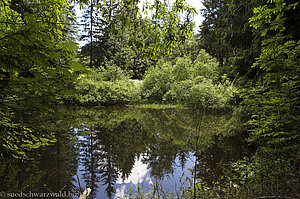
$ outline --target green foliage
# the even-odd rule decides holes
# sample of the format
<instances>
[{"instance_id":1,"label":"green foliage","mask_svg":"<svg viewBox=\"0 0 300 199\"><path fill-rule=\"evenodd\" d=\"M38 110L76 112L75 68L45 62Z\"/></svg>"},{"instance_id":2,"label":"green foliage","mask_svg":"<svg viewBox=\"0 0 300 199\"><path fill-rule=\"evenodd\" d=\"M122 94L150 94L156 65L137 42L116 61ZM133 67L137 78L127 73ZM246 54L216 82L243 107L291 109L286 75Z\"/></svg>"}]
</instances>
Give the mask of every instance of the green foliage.
<instances>
[{"instance_id":1,"label":"green foliage","mask_svg":"<svg viewBox=\"0 0 300 199\"><path fill-rule=\"evenodd\" d=\"M168 4L159 0L155 1L154 0L154 4L148 7L151 10L156 10L152 17L154 20L155 28L159 29L161 33L162 37L162 43L158 46L158 50L166 50L169 54L174 50L176 45L178 41L183 41L187 38L192 35L193 25L192 21L186 20L182 22L180 19L180 14L185 12L193 16L196 12L195 8L189 6L186 2L181 0L179 1L175 1L172 6L170 10L168 10Z\"/></svg>"},{"instance_id":2,"label":"green foliage","mask_svg":"<svg viewBox=\"0 0 300 199\"><path fill-rule=\"evenodd\" d=\"M158 62L156 66L156 67L150 69L147 73L143 82L141 89L141 94L142 98L146 99L150 102L161 102L163 99L163 97L170 88L170 86L172 79L172 67L170 63L166 62L167 63L159 62Z\"/></svg>"},{"instance_id":3,"label":"green foliage","mask_svg":"<svg viewBox=\"0 0 300 199\"><path fill-rule=\"evenodd\" d=\"M230 84L228 80L223 83L214 84L212 80L201 76L199 76L193 80L182 81L176 84L173 84L172 87L165 96L166 101L170 100L179 103L194 107L200 107L204 108L208 107L213 108L224 108L229 105L230 100L237 91L234 86Z\"/></svg>"},{"instance_id":4,"label":"green foliage","mask_svg":"<svg viewBox=\"0 0 300 199\"><path fill-rule=\"evenodd\" d=\"M250 136L248 140L254 146L258 147L257 153L251 158L246 158L234 164L234 171L230 174L232 178L225 184L221 186L208 187L203 193L206 197L219 198L255 198L271 196L299 198L299 193L298 189L299 185L297 167L299 161L295 154L299 154L300 141L299 130L299 52L299 28L299 2L293 0L243 1L235 0L215 1L207 0L203 3L208 9L204 10L205 20L202 27L202 45L210 53L216 56L219 61L224 60L225 71L232 71L230 75L232 79L241 76L237 81L244 90L242 95L235 99L237 103L242 102L234 109L233 116L225 126L227 133L249 131ZM201 187L207 187L206 183Z\"/></svg>"},{"instance_id":5,"label":"green foliage","mask_svg":"<svg viewBox=\"0 0 300 199\"><path fill-rule=\"evenodd\" d=\"M14 123L15 117L13 113L9 113L10 115L3 113L5 112L0 112L1 119L0 128L1 129L0 140L1 145L0 150L0 159L18 158L23 157L21 158L26 158L27 154L29 151L40 147L45 145L55 141L53 134L49 134L44 132L40 129L35 129L29 126L25 126L25 125L21 123L15 122Z\"/></svg>"},{"instance_id":6,"label":"green foliage","mask_svg":"<svg viewBox=\"0 0 300 199\"><path fill-rule=\"evenodd\" d=\"M255 0L246 1L242 0L204 0L203 3L205 9L202 10L202 13L205 18L201 26L200 46L208 52L212 56L216 57L223 69L223 71L227 73L230 79L238 78L240 80L235 83L240 83L243 88L245 85L245 79L255 79L252 81L256 81L256 75L259 71L259 68L250 68L255 61L255 57L259 56L261 39L258 32L254 32L249 25L249 19L253 14L252 9L264 3L266 0L259 1Z\"/></svg>"},{"instance_id":7,"label":"green foliage","mask_svg":"<svg viewBox=\"0 0 300 199\"><path fill-rule=\"evenodd\" d=\"M107 62L109 61L105 62L105 67L101 67L99 71L100 75L103 79L103 80L107 81L111 81L113 82L119 80L123 80L127 79L126 75L125 75L123 70L115 64L114 63L113 61L109 62Z\"/></svg>"},{"instance_id":8,"label":"green foliage","mask_svg":"<svg viewBox=\"0 0 300 199\"><path fill-rule=\"evenodd\" d=\"M173 66L172 71L173 80L176 82L184 81L185 80L189 79L190 76L192 71L190 71L192 63L191 59L188 57L178 57L176 61L176 64Z\"/></svg>"},{"instance_id":9,"label":"green foliage","mask_svg":"<svg viewBox=\"0 0 300 199\"><path fill-rule=\"evenodd\" d=\"M233 163L232 167L235 175L234 175L232 180L237 184L236 189L240 190L236 195L243 198L245 196L253 198L262 196L262 194L265 195L288 196L294 198L299 197L299 191L297 187L299 187L299 182L296 181L294 175L298 175L293 161L294 157L289 157L284 154L279 155L272 153L258 153L250 159L249 158L245 158L235 163Z\"/></svg>"},{"instance_id":10,"label":"green foliage","mask_svg":"<svg viewBox=\"0 0 300 199\"><path fill-rule=\"evenodd\" d=\"M193 76L193 78L195 78L199 76L202 76L208 79L210 79L214 81L215 83L220 77L220 70L219 65L216 59L211 56L202 49L199 53L194 63L191 73Z\"/></svg>"},{"instance_id":11,"label":"green foliage","mask_svg":"<svg viewBox=\"0 0 300 199\"><path fill-rule=\"evenodd\" d=\"M55 0L35 1L5 1L0 2L0 69L0 111L1 117L0 122L1 126L0 130L1 136L0 141L2 145L1 157L8 156L19 156L23 157L25 151L43 144L50 140L52 136L50 132L42 130L33 129L30 125L20 119L19 115L25 115L33 111L37 114L50 114L52 104L60 103L62 98L71 94L73 86L72 83L76 77L75 72L81 69L75 58L75 53L77 49L76 43L72 41L71 28L67 25L72 17L69 7L69 1L65 0L53 1Z\"/></svg>"},{"instance_id":12,"label":"green foliage","mask_svg":"<svg viewBox=\"0 0 300 199\"><path fill-rule=\"evenodd\" d=\"M167 3L162 1L155 1L153 6L148 4L143 8L151 11L156 10L151 19L142 17L136 1L129 1L112 1L111 2L101 1L95 2L86 9L87 13L84 20L89 23L93 22L92 26L97 30L90 32L82 37L93 37L93 42L89 41L82 49L81 53L83 57L92 56L93 67L98 68L105 65L105 60L112 61L134 79L142 79L146 71L157 62L160 57L168 57L170 53L176 51L181 48L180 53L184 53L182 44L191 37L194 24L190 18L196 13L195 9L188 5L183 1L176 1L172 8L168 9ZM180 18L180 12L187 13L187 17L183 22ZM91 52L91 43L93 43L93 49ZM91 16L91 11L94 13Z\"/></svg>"},{"instance_id":13,"label":"green foliage","mask_svg":"<svg viewBox=\"0 0 300 199\"><path fill-rule=\"evenodd\" d=\"M289 10L294 9L299 5L296 3L288 4L283 1L271 1L265 5L254 10L254 15L250 20L251 26L260 30L261 34L265 38L262 42L262 48L261 53L253 67L259 67L265 72L260 81L252 92L246 95L244 104L253 112L249 122L253 129L252 138L258 141L269 150L272 148L289 149L289 150L299 148L299 144L300 136L298 135L299 127L295 113L299 104L299 97L297 89L299 82L299 61L300 45L299 41L293 41L290 35L285 35L285 13Z\"/></svg>"},{"instance_id":14,"label":"green foliage","mask_svg":"<svg viewBox=\"0 0 300 199\"><path fill-rule=\"evenodd\" d=\"M77 79L75 88L77 92L76 98L80 103L84 104L107 105L111 105L131 103L135 103L139 101L139 84L131 80L124 75L122 70L115 65L107 65L107 69L95 70L88 70L87 73L81 74Z\"/></svg>"},{"instance_id":15,"label":"green foliage","mask_svg":"<svg viewBox=\"0 0 300 199\"><path fill-rule=\"evenodd\" d=\"M194 107L198 107L224 108L229 105L229 101L237 91L225 76L220 77L220 73L217 62L203 50L201 50L198 55L196 60L193 62L190 57L178 57L174 66L170 63L159 63L156 67L149 71L145 78L141 89L142 97L151 102L155 102L178 103ZM216 80L221 79L219 83Z\"/></svg>"}]
</instances>

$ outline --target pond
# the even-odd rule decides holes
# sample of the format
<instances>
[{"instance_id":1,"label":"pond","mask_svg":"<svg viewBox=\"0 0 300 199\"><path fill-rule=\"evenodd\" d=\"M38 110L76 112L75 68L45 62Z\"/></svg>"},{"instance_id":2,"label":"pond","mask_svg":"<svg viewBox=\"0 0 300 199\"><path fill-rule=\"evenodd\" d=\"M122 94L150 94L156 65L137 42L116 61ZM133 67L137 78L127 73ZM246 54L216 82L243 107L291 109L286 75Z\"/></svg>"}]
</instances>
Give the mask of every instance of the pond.
<instances>
[{"instance_id":1,"label":"pond","mask_svg":"<svg viewBox=\"0 0 300 199\"><path fill-rule=\"evenodd\" d=\"M0 191L4 190L7 193L63 193L62 197L72 197L81 192L87 187L91 189L90 198L119 198L136 194L152 196L168 194L173 198L179 197L182 189L192 185L195 180L210 184L219 180L224 173L226 163L237 160L247 154L247 148L240 136L233 136L223 131L225 123L229 118L229 114L211 113L187 109L169 108L158 109L126 107L85 108L81 107L61 107L54 113L56 117L38 124L45 126L56 133L56 142L33 152L29 155L30 159L5 162L0 163Z\"/></svg>"}]
</instances>

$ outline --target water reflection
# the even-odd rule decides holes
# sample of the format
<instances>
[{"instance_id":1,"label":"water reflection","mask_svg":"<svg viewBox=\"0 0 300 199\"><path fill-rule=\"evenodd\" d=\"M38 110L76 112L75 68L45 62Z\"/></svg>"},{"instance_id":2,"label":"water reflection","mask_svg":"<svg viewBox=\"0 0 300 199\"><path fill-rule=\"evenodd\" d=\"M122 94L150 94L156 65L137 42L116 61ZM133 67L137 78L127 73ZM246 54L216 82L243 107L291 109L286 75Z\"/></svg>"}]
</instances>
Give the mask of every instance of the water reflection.
<instances>
[{"instance_id":1,"label":"water reflection","mask_svg":"<svg viewBox=\"0 0 300 199\"><path fill-rule=\"evenodd\" d=\"M196 172L196 176L203 181L210 183L217 180L222 174L222 163L239 158L242 154L240 149L241 145L232 145L231 142L239 142L231 138L229 145L222 142L227 138L221 134L227 116L218 114L209 114L197 111L193 111L185 109L145 109L123 108L108 108L104 109L100 109L98 113L87 114L91 117L95 117L89 122L85 123L85 127L89 129L89 134L85 135L85 142L89 141L90 145L82 144L82 151L90 151L87 159L82 153L83 164L86 170L80 170L83 176L91 176L87 182L86 180L86 185L94 190L93 197L100 196L103 198L102 191L104 186L107 197L111 198L115 195L130 194L130 190L136 189L136 185L143 185L143 187L153 188L155 184L166 185L164 188L176 193L174 187L180 177L184 174L184 177L191 177L192 172ZM96 173L95 178L91 175L92 171ZM173 177L172 182L165 183ZM90 184L91 179L96 184ZM194 167L196 159L196 168ZM94 168L90 170L86 168Z\"/></svg>"},{"instance_id":2,"label":"water reflection","mask_svg":"<svg viewBox=\"0 0 300 199\"><path fill-rule=\"evenodd\" d=\"M76 138L59 134L56 135L57 142L53 145L42 149L37 152L33 152L30 155L31 159L27 160L16 160L1 162L0 165L0 190L6 193L26 193L30 192L35 193L57 193L61 192L63 194L70 195L68 192L73 190L73 186L75 181L74 174L76 174L78 163L78 146L76 146Z\"/></svg>"},{"instance_id":3,"label":"water reflection","mask_svg":"<svg viewBox=\"0 0 300 199\"><path fill-rule=\"evenodd\" d=\"M199 180L209 183L217 180L223 173L222 164L241 157L246 151L239 140L232 137L228 138L222 132L222 128L227 119L227 115L207 113L185 109L143 109L124 107L112 107L108 108L61 108L57 113L60 123L56 125L58 120L48 125L57 132L57 143L38 151L32 155L32 160L2 163L0 167L0 176L4 183L0 186L1 190L22 191L30 190L45 191L49 190L56 192L62 190L81 191L87 187L92 189L91 198L114 198L118 196L133 194L140 187L154 195L161 191L171 191L176 195L181 187L189 184L188 177L192 181L194 173ZM11 184L12 178L17 181L18 186ZM4 171L9 170L9 175Z\"/></svg>"}]
</instances>

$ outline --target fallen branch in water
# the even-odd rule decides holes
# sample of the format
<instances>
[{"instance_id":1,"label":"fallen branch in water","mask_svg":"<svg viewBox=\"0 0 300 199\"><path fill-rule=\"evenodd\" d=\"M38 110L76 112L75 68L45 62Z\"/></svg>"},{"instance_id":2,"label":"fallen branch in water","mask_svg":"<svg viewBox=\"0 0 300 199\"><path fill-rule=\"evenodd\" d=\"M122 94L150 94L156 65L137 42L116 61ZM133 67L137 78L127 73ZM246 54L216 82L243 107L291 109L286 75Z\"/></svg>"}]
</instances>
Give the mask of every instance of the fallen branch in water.
<instances>
[{"instance_id":1,"label":"fallen branch in water","mask_svg":"<svg viewBox=\"0 0 300 199\"><path fill-rule=\"evenodd\" d=\"M80 195L79 199L86 199L89 195L91 191L91 189L90 188L86 188L82 194Z\"/></svg>"}]
</instances>

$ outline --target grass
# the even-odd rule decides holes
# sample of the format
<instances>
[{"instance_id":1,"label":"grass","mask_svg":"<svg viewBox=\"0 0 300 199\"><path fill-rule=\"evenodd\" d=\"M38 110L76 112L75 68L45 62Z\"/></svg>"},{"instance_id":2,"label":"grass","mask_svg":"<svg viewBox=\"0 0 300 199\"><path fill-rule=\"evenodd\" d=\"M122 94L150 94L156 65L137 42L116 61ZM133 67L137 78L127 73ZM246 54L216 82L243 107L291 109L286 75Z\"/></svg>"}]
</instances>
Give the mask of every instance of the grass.
<instances>
[{"instance_id":1,"label":"grass","mask_svg":"<svg viewBox=\"0 0 300 199\"><path fill-rule=\"evenodd\" d=\"M156 104L152 103L154 104L143 104L127 105L127 106L136 108L149 109L169 109L173 108L180 109L184 109L188 108L184 106L179 104Z\"/></svg>"}]
</instances>

